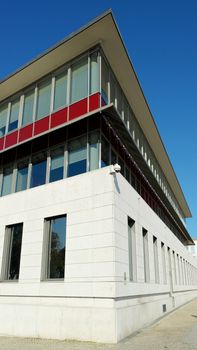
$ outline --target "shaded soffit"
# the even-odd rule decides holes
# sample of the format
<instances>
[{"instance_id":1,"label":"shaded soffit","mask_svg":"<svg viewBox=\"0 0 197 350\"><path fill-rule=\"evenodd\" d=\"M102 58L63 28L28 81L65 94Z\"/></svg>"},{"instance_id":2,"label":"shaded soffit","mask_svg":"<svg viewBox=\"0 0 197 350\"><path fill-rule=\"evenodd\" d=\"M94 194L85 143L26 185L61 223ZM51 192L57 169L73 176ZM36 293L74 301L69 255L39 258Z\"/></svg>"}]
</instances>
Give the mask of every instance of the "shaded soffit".
<instances>
[{"instance_id":1,"label":"shaded soffit","mask_svg":"<svg viewBox=\"0 0 197 350\"><path fill-rule=\"evenodd\" d=\"M108 11L76 32L70 35L55 46L33 60L15 72L4 79L0 83L0 102L11 95L24 88L49 73L93 46L100 44L130 104L145 135L175 196L182 210L185 217L191 217L191 213L169 158L162 141L146 100L130 60L111 11Z\"/></svg>"}]
</instances>

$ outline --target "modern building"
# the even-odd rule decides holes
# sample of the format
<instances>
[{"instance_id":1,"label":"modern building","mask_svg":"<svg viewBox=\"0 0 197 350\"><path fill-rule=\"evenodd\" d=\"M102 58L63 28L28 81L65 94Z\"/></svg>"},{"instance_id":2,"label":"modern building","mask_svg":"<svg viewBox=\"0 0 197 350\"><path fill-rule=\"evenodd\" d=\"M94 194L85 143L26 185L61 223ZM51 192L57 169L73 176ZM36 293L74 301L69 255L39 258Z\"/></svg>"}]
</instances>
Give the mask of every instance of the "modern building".
<instances>
[{"instance_id":1,"label":"modern building","mask_svg":"<svg viewBox=\"0 0 197 350\"><path fill-rule=\"evenodd\" d=\"M0 82L0 88L0 304L0 335L84 340L115 343L170 311L197 296L197 262L185 247L193 242L185 226L185 218L190 217L191 213L156 126L112 14L110 10Z\"/></svg>"}]
</instances>

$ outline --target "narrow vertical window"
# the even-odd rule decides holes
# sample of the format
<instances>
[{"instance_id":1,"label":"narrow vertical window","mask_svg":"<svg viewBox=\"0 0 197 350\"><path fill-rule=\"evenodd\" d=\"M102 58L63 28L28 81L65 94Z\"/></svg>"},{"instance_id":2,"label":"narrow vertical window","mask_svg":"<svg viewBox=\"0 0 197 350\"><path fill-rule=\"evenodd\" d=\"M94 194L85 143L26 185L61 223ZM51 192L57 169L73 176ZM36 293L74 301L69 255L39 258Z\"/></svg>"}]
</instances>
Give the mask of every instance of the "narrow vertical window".
<instances>
[{"instance_id":1,"label":"narrow vertical window","mask_svg":"<svg viewBox=\"0 0 197 350\"><path fill-rule=\"evenodd\" d=\"M50 173L50 177L49 182L53 182L58 180L63 179L64 169L64 151L63 147L62 147L55 150L51 151L51 160Z\"/></svg>"},{"instance_id":2,"label":"narrow vertical window","mask_svg":"<svg viewBox=\"0 0 197 350\"><path fill-rule=\"evenodd\" d=\"M102 104L108 104L108 90L109 74L109 70L103 58L102 59L101 76L101 92L102 100Z\"/></svg>"},{"instance_id":3,"label":"narrow vertical window","mask_svg":"<svg viewBox=\"0 0 197 350\"><path fill-rule=\"evenodd\" d=\"M66 236L66 215L62 216L59 216L46 219L45 222L46 239L45 244L48 247L46 256L45 257L45 279L63 279L65 275L65 258Z\"/></svg>"},{"instance_id":4,"label":"narrow vertical window","mask_svg":"<svg viewBox=\"0 0 197 350\"><path fill-rule=\"evenodd\" d=\"M22 126L29 124L33 122L33 117L34 99L34 90L25 95L24 100L23 116L22 119Z\"/></svg>"},{"instance_id":5,"label":"narrow vertical window","mask_svg":"<svg viewBox=\"0 0 197 350\"><path fill-rule=\"evenodd\" d=\"M159 269L158 254L158 250L157 239L154 235L153 238L153 246L154 262L155 278L155 283L159 283Z\"/></svg>"},{"instance_id":6,"label":"narrow vertical window","mask_svg":"<svg viewBox=\"0 0 197 350\"><path fill-rule=\"evenodd\" d=\"M44 117L49 115L50 111L51 90L51 89L51 80L41 83L38 89L37 105L37 109L36 118L37 120L41 119Z\"/></svg>"},{"instance_id":7,"label":"narrow vertical window","mask_svg":"<svg viewBox=\"0 0 197 350\"><path fill-rule=\"evenodd\" d=\"M77 139L73 140L68 143L68 171L67 169L68 174L67 175L68 177L80 174L86 172L87 166L87 141L85 136L84 136Z\"/></svg>"},{"instance_id":8,"label":"narrow vertical window","mask_svg":"<svg viewBox=\"0 0 197 350\"><path fill-rule=\"evenodd\" d=\"M181 284L181 277L180 264L179 254L177 254L177 259L178 273L179 284Z\"/></svg>"},{"instance_id":9,"label":"narrow vertical window","mask_svg":"<svg viewBox=\"0 0 197 350\"><path fill-rule=\"evenodd\" d=\"M18 124L19 108L19 103L20 101L18 100L14 102L12 102L11 107L9 123L8 128L8 132L12 131L18 128Z\"/></svg>"},{"instance_id":10,"label":"narrow vertical window","mask_svg":"<svg viewBox=\"0 0 197 350\"><path fill-rule=\"evenodd\" d=\"M99 72L98 57L98 53L96 52L90 56L90 94L92 94L98 91L99 89Z\"/></svg>"},{"instance_id":11,"label":"narrow vertical window","mask_svg":"<svg viewBox=\"0 0 197 350\"><path fill-rule=\"evenodd\" d=\"M161 242L161 248L162 262L163 278L163 283L166 284L167 282L166 268L166 264L165 251L165 246L163 242Z\"/></svg>"},{"instance_id":12,"label":"narrow vertical window","mask_svg":"<svg viewBox=\"0 0 197 350\"><path fill-rule=\"evenodd\" d=\"M135 221L128 217L128 253L129 271L129 279L130 281L134 281L136 278L136 246L135 235Z\"/></svg>"},{"instance_id":13,"label":"narrow vertical window","mask_svg":"<svg viewBox=\"0 0 197 350\"><path fill-rule=\"evenodd\" d=\"M13 169L11 168L5 168L3 172L3 176L1 192L1 196L3 196L11 193L12 189L12 181Z\"/></svg>"},{"instance_id":14,"label":"narrow vertical window","mask_svg":"<svg viewBox=\"0 0 197 350\"><path fill-rule=\"evenodd\" d=\"M144 265L144 280L145 282L149 282L150 281L150 277L149 262L149 257L148 240L148 232L147 230L143 228L142 231L143 245L143 249Z\"/></svg>"},{"instance_id":15,"label":"narrow vertical window","mask_svg":"<svg viewBox=\"0 0 197 350\"><path fill-rule=\"evenodd\" d=\"M28 162L21 162L23 163L19 163L17 169L16 187L15 190L16 192L24 190L27 188L28 169Z\"/></svg>"},{"instance_id":16,"label":"narrow vertical window","mask_svg":"<svg viewBox=\"0 0 197 350\"><path fill-rule=\"evenodd\" d=\"M4 251L5 252L4 267L3 279L6 280L19 280L20 262L21 252L22 238L23 224L15 224L17 225L7 226L6 229L6 233Z\"/></svg>"},{"instance_id":17,"label":"narrow vertical window","mask_svg":"<svg viewBox=\"0 0 197 350\"><path fill-rule=\"evenodd\" d=\"M92 170L98 169L99 165L99 133L97 132L91 132L89 136L89 168L90 172Z\"/></svg>"},{"instance_id":18,"label":"narrow vertical window","mask_svg":"<svg viewBox=\"0 0 197 350\"><path fill-rule=\"evenodd\" d=\"M176 256L174 250L173 252L173 263L174 267L173 265L174 269L174 279L176 285L177 283L177 277L176 262Z\"/></svg>"},{"instance_id":19,"label":"narrow vertical window","mask_svg":"<svg viewBox=\"0 0 197 350\"><path fill-rule=\"evenodd\" d=\"M67 105L67 73L64 72L64 73L60 75L55 78L55 84L54 101L54 110L56 110L62 107Z\"/></svg>"},{"instance_id":20,"label":"narrow vertical window","mask_svg":"<svg viewBox=\"0 0 197 350\"><path fill-rule=\"evenodd\" d=\"M101 167L104 167L109 165L110 163L110 146L108 142L105 138L105 137L102 136L101 141Z\"/></svg>"},{"instance_id":21,"label":"narrow vertical window","mask_svg":"<svg viewBox=\"0 0 197 350\"><path fill-rule=\"evenodd\" d=\"M87 97L88 93L88 61L87 57L85 57L71 67L71 104L84 98Z\"/></svg>"},{"instance_id":22,"label":"narrow vertical window","mask_svg":"<svg viewBox=\"0 0 197 350\"><path fill-rule=\"evenodd\" d=\"M8 110L7 105L5 106L6 105L0 107L0 137L4 136L5 134L6 126L7 118Z\"/></svg>"},{"instance_id":23,"label":"narrow vertical window","mask_svg":"<svg viewBox=\"0 0 197 350\"><path fill-rule=\"evenodd\" d=\"M37 155L33 158L31 174L31 182L30 187L34 187L45 184L46 178L46 163L47 165L46 159L46 155L44 152L43 154L39 154Z\"/></svg>"}]
</instances>

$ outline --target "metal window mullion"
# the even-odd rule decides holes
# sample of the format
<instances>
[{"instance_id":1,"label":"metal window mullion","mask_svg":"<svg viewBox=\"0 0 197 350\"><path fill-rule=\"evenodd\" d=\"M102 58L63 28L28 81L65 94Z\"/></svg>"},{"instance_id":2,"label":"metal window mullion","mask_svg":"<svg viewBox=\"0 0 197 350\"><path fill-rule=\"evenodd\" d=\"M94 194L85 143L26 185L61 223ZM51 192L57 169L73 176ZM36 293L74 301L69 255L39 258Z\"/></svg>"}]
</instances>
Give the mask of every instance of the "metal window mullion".
<instances>
[{"instance_id":1,"label":"metal window mullion","mask_svg":"<svg viewBox=\"0 0 197 350\"><path fill-rule=\"evenodd\" d=\"M8 103L7 119L6 123L5 134L7 134L8 133L9 123L11 111L11 102Z\"/></svg>"},{"instance_id":2,"label":"metal window mullion","mask_svg":"<svg viewBox=\"0 0 197 350\"><path fill-rule=\"evenodd\" d=\"M31 188L30 187L31 182L32 168L32 164L31 157L29 157L28 168L27 184L27 189Z\"/></svg>"},{"instance_id":3,"label":"metal window mullion","mask_svg":"<svg viewBox=\"0 0 197 350\"><path fill-rule=\"evenodd\" d=\"M55 77L52 77L51 88L51 92L50 107L50 114L52 114L54 107L54 103L55 89Z\"/></svg>"},{"instance_id":4,"label":"metal window mullion","mask_svg":"<svg viewBox=\"0 0 197 350\"><path fill-rule=\"evenodd\" d=\"M90 61L91 63L90 55L88 55L88 78L87 76L88 82L88 95L87 104L88 102L87 109L88 113L89 111L89 97L91 92L90 91L90 82L91 76L90 69L91 71L91 66Z\"/></svg>"},{"instance_id":5,"label":"metal window mullion","mask_svg":"<svg viewBox=\"0 0 197 350\"><path fill-rule=\"evenodd\" d=\"M102 149L101 140L101 127L100 125L100 129L99 132L100 130L99 135L99 168L101 168L101 158L102 154L101 156Z\"/></svg>"},{"instance_id":6,"label":"metal window mullion","mask_svg":"<svg viewBox=\"0 0 197 350\"><path fill-rule=\"evenodd\" d=\"M33 112L32 121L35 122L36 118L37 105L38 95L38 87L35 87L34 96Z\"/></svg>"},{"instance_id":7,"label":"metal window mullion","mask_svg":"<svg viewBox=\"0 0 197 350\"><path fill-rule=\"evenodd\" d=\"M45 182L46 184L49 183L50 177L50 173L51 161L50 150L47 151L47 156L46 169L46 173Z\"/></svg>"},{"instance_id":8,"label":"metal window mullion","mask_svg":"<svg viewBox=\"0 0 197 350\"><path fill-rule=\"evenodd\" d=\"M24 93L22 96L21 94L19 106L18 122L18 129L21 127L22 123L23 112L24 106L24 100L25 98Z\"/></svg>"},{"instance_id":9,"label":"metal window mullion","mask_svg":"<svg viewBox=\"0 0 197 350\"><path fill-rule=\"evenodd\" d=\"M11 262L12 250L13 238L13 234L14 226L13 226L9 228L9 235L8 240L9 240L8 244L7 257L7 262L6 275L6 279L9 280L10 266Z\"/></svg>"},{"instance_id":10,"label":"metal window mullion","mask_svg":"<svg viewBox=\"0 0 197 350\"><path fill-rule=\"evenodd\" d=\"M64 171L63 178L66 178L68 175L68 146L67 141L64 147Z\"/></svg>"},{"instance_id":11,"label":"metal window mullion","mask_svg":"<svg viewBox=\"0 0 197 350\"><path fill-rule=\"evenodd\" d=\"M68 67L67 80L67 105L68 107L71 102L71 66Z\"/></svg>"},{"instance_id":12,"label":"metal window mullion","mask_svg":"<svg viewBox=\"0 0 197 350\"><path fill-rule=\"evenodd\" d=\"M101 109L102 103L102 59L100 51L99 50L99 55L98 57L99 63L98 67L99 65L99 85L100 101L99 106Z\"/></svg>"},{"instance_id":13,"label":"metal window mullion","mask_svg":"<svg viewBox=\"0 0 197 350\"><path fill-rule=\"evenodd\" d=\"M14 193L16 189L17 172L17 164L15 161L13 168L12 182L11 189L11 193Z\"/></svg>"},{"instance_id":14,"label":"metal window mullion","mask_svg":"<svg viewBox=\"0 0 197 350\"><path fill-rule=\"evenodd\" d=\"M50 269L51 255L51 251L52 235L52 219L49 221L48 219L48 233L49 231L48 240L48 247L47 247L48 249L46 271L47 275L46 275L48 280L49 278L50 280Z\"/></svg>"}]
</instances>

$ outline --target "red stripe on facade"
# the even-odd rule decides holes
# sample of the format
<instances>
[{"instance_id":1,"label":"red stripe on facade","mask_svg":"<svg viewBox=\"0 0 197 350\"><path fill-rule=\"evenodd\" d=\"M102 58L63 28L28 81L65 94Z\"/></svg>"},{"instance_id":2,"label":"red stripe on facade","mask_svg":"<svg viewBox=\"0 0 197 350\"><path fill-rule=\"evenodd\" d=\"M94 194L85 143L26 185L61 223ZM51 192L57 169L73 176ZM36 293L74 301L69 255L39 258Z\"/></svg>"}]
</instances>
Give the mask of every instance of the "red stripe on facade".
<instances>
[{"instance_id":1,"label":"red stripe on facade","mask_svg":"<svg viewBox=\"0 0 197 350\"><path fill-rule=\"evenodd\" d=\"M16 144L17 143L18 131L19 130L17 130L13 132L7 135L6 134L5 144L5 148L11 147L12 146Z\"/></svg>"},{"instance_id":2,"label":"red stripe on facade","mask_svg":"<svg viewBox=\"0 0 197 350\"><path fill-rule=\"evenodd\" d=\"M67 107L65 108L60 110L56 112L51 115L51 128L53 128L60 125L65 123L66 121L67 123L67 113L68 109Z\"/></svg>"},{"instance_id":3,"label":"red stripe on facade","mask_svg":"<svg viewBox=\"0 0 197 350\"><path fill-rule=\"evenodd\" d=\"M33 124L31 124L29 125L24 127L19 130L19 142L21 142L25 140L27 140L33 136Z\"/></svg>"},{"instance_id":4,"label":"red stripe on facade","mask_svg":"<svg viewBox=\"0 0 197 350\"><path fill-rule=\"evenodd\" d=\"M37 135L46 131L49 129L49 116L46 117L35 122L34 129L34 135Z\"/></svg>"},{"instance_id":5,"label":"red stripe on facade","mask_svg":"<svg viewBox=\"0 0 197 350\"><path fill-rule=\"evenodd\" d=\"M87 98L84 99L79 101L69 106L69 120L72 120L82 115L87 113Z\"/></svg>"},{"instance_id":6,"label":"red stripe on facade","mask_svg":"<svg viewBox=\"0 0 197 350\"><path fill-rule=\"evenodd\" d=\"M4 141L5 137L1 137L3 138L0 138L0 150L3 150L4 145Z\"/></svg>"},{"instance_id":7,"label":"red stripe on facade","mask_svg":"<svg viewBox=\"0 0 197 350\"><path fill-rule=\"evenodd\" d=\"M90 96L89 97L89 111L92 111L99 108L100 98L100 94L98 93L96 93Z\"/></svg>"}]
</instances>

